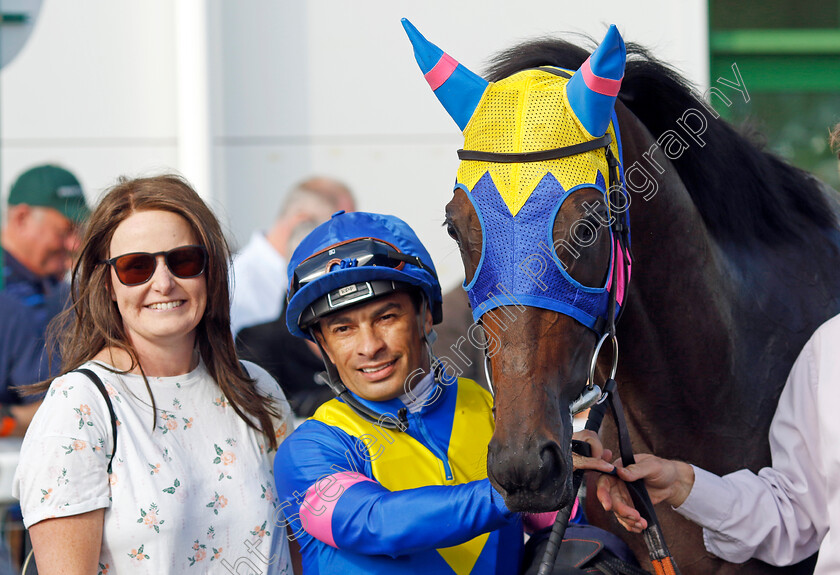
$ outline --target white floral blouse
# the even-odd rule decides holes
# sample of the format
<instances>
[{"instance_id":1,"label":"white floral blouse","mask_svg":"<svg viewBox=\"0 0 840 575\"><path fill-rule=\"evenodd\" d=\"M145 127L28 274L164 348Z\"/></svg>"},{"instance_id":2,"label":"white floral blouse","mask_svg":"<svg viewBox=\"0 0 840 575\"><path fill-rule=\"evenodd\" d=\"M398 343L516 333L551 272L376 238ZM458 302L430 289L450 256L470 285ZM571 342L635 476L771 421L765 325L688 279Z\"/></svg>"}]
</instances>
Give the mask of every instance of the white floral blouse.
<instances>
[{"instance_id":1,"label":"white floral blouse","mask_svg":"<svg viewBox=\"0 0 840 575\"><path fill-rule=\"evenodd\" d=\"M190 373L176 377L148 378L158 408L154 432L151 402L141 375L116 375L94 361L83 365L99 374L111 398L118 422L117 447L111 474L106 474L113 443L110 418L104 398L85 374L71 373L54 380L24 439L14 485L27 527L49 518L70 516L105 507L103 537L98 574L237 573L292 574L282 511L278 510L273 477L273 451L267 451L265 437L246 425L230 405L202 362ZM282 418L274 423L279 444L292 430L293 421L289 405L276 382L261 367L245 362L261 394L272 397Z\"/></svg>"}]
</instances>

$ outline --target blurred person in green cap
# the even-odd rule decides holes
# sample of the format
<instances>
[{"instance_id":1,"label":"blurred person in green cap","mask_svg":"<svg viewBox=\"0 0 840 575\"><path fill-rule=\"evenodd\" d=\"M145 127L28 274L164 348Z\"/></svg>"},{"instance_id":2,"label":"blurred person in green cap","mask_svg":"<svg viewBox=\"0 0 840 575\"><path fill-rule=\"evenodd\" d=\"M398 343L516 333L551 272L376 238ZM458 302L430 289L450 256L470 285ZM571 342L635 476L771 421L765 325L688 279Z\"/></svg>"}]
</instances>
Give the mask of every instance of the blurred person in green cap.
<instances>
[{"instance_id":1,"label":"blurred person in green cap","mask_svg":"<svg viewBox=\"0 0 840 575\"><path fill-rule=\"evenodd\" d=\"M46 378L48 374L43 335L38 332L32 320L33 311L22 302L3 290L4 282L3 250L0 246L0 438L24 435L34 415L41 403L41 395L21 396L15 387L33 384ZM7 538L3 536L0 540L0 575L12 575L20 569L13 564ZM8 530L11 523L22 521L19 504L8 505L2 504L0 511L6 518L3 522L3 530Z\"/></svg>"},{"instance_id":2,"label":"blurred person in green cap","mask_svg":"<svg viewBox=\"0 0 840 575\"><path fill-rule=\"evenodd\" d=\"M42 336L48 323L66 304L69 292L64 278L72 264L74 254L80 243L80 228L90 213L79 180L66 169L52 165L42 165L30 169L20 175L11 188L8 199L8 211L1 237L4 292L20 301L33 312L34 324Z\"/></svg>"}]
</instances>

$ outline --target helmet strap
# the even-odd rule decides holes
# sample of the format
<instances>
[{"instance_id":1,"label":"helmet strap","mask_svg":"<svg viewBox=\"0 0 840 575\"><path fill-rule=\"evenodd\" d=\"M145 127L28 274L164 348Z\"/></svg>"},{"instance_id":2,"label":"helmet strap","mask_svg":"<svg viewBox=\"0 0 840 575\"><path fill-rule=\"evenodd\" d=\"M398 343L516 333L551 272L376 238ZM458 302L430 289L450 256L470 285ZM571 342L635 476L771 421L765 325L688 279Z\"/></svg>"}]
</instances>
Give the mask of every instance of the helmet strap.
<instances>
[{"instance_id":1,"label":"helmet strap","mask_svg":"<svg viewBox=\"0 0 840 575\"><path fill-rule=\"evenodd\" d=\"M326 384L333 392L337 397L342 395L348 390L341 380L336 367L330 360L320 341L315 336L314 329L310 327L309 332L310 336L316 344L318 348L325 367L325 372L319 372L315 376L319 383Z\"/></svg>"},{"instance_id":2,"label":"helmet strap","mask_svg":"<svg viewBox=\"0 0 840 575\"><path fill-rule=\"evenodd\" d=\"M425 328L425 320L428 308L428 304L425 293L419 292L421 295L422 305L417 315L418 327L419 332L427 349L429 364L429 371L433 370L433 367L437 365L438 360L433 351L433 346L436 341L438 336L433 327L427 332ZM434 376L436 381L440 380L440 369L434 369Z\"/></svg>"}]
</instances>

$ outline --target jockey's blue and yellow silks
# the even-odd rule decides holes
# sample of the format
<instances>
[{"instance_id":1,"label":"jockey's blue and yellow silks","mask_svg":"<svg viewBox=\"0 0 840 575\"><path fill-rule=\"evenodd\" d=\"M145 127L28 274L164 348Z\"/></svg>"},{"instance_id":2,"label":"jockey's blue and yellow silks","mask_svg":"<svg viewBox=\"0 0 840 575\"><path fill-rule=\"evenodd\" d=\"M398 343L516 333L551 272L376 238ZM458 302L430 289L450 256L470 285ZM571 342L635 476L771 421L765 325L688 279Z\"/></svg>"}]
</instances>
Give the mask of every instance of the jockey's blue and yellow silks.
<instances>
[{"instance_id":1,"label":"jockey's blue and yellow silks","mask_svg":"<svg viewBox=\"0 0 840 575\"><path fill-rule=\"evenodd\" d=\"M293 531L298 532L306 574L329 573L516 573L523 545L522 523L518 515L510 513L486 477L486 450L493 431L492 398L473 381L463 379L437 385L431 397L436 398L417 413L408 413L408 429L404 432L384 429L364 421L338 399L326 403L282 444L275 461L276 486ZM396 417L402 401L370 402L359 398L368 408Z\"/></svg>"},{"instance_id":2,"label":"jockey's blue and yellow silks","mask_svg":"<svg viewBox=\"0 0 840 575\"><path fill-rule=\"evenodd\" d=\"M577 258L590 244L578 241L556 246L553 236L555 216L572 192L586 187L601 190L610 217L625 220L629 200L620 177L614 181L618 192L616 206L610 203L611 172L604 146L573 155L536 160L526 159L521 155L563 149L608 136L610 153L621 163L622 153L614 107L624 70L626 53L622 38L614 26L609 29L603 41L577 72L548 67L524 70L496 82L463 81L475 75L421 35L408 21L402 20L418 62L436 96L464 132L464 150L485 153L478 159L464 159L459 165L455 187L463 190L474 206L482 225L482 255L471 282L463 287L468 291L474 319L499 306L523 305L553 310L570 316L592 329L606 319L610 289L616 289L616 315L623 303L624 289L629 277L612 278L613 269L629 273L630 255L606 224L600 227L609 234L612 251L610 266L603 285L583 286L567 274L558 252ZM432 73L440 66L442 74Z\"/></svg>"}]
</instances>

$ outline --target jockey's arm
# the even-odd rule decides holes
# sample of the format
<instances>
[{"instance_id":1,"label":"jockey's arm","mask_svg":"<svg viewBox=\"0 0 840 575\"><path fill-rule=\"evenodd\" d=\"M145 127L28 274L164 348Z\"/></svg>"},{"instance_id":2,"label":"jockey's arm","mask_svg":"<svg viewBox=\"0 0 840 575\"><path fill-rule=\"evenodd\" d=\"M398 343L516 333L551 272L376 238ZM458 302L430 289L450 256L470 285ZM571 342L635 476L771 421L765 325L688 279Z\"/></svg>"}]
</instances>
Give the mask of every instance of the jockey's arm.
<instances>
[{"instance_id":1,"label":"jockey's arm","mask_svg":"<svg viewBox=\"0 0 840 575\"><path fill-rule=\"evenodd\" d=\"M288 439L282 444L275 463L275 475L282 504L293 532L300 536L302 530L330 546L370 555L402 556L426 549L438 549L456 545L519 520L518 515L507 510L502 498L487 479L456 485L428 486L391 492L373 479L353 444L337 442L327 436L325 442L311 437L301 438L299 434ZM323 435L332 433L323 426ZM404 473L412 473L409 464Z\"/></svg>"}]
</instances>

